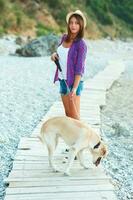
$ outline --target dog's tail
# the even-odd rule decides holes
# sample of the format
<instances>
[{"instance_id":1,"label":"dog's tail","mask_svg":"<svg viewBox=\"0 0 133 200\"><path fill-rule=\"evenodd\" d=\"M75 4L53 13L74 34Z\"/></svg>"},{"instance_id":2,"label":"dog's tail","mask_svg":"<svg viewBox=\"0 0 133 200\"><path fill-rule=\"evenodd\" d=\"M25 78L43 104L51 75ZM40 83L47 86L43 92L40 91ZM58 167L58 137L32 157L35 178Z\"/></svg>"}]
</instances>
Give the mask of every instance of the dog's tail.
<instances>
[{"instance_id":1,"label":"dog's tail","mask_svg":"<svg viewBox=\"0 0 133 200\"><path fill-rule=\"evenodd\" d=\"M38 137L38 138L41 142L42 143L43 143L44 145L45 141L43 136L42 138L44 130L43 129L43 124L40 130L40 134L36 136Z\"/></svg>"},{"instance_id":2,"label":"dog's tail","mask_svg":"<svg viewBox=\"0 0 133 200\"><path fill-rule=\"evenodd\" d=\"M41 135L37 135L38 138L43 144L44 142L42 138Z\"/></svg>"}]
</instances>

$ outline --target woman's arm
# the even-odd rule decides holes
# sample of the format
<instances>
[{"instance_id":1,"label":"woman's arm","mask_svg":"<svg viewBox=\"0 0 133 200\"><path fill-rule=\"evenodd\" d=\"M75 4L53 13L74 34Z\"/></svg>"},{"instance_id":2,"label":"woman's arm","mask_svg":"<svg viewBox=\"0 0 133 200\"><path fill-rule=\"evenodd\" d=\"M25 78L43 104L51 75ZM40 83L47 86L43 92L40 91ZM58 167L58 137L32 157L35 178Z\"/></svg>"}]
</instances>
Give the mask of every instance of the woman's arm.
<instances>
[{"instance_id":1,"label":"woman's arm","mask_svg":"<svg viewBox=\"0 0 133 200\"><path fill-rule=\"evenodd\" d=\"M85 63L87 51L87 45L86 44L82 39L79 43L78 51L77 60L75 67L75 75L81 75L82 76L84 72Z\"/></svg>"},{"instance_id":2,"label":"woman's arm","mask_svg":"<svg viewBox=\"0 0 133 200\"><path fill-rule=\"evenodd\" d=\"M84 72L85 58L86 60L87 47L84 41L82 40L81 39L79 46L78 52L78 56L76 65L75 70L75 76L73 88L71 94L72 97L75 93L76 95L76 91L78 87L79 83L81 79L81 77Z\"/></svg>"},{"instance_id":3,"label":"woman's arm","mask_svg":"<svg viewBox=\"0 0 133 200\"><path fill-rule=\"evenodd\" d=\"M73 90L75 94L78 87L79 83L81 79L81 75L75 75L74 86L73 84L72 92Z\"/></svg>"},{"instance_id":4,"label":"woman's arm","mask_svg":"<svg viewBox=\"0 0 133 200\"><path fill-rule=\"evenodd\" d=\"M51 56L51 60L54 61L59 58L56 52L54 52Z\"/></svg>"},{"instance_id":5,"label":"woman's arm","mask_svg":"<svg viewBox=\"0 0 133 200\"><path fill-rule=\"evenodd\" d=\"M75 75L75 78L73 87L71 92L70 93L70 97L72 100L72 98L76 93L79 83L81 79L81 75Z\"/></svg>"}]
</instances>

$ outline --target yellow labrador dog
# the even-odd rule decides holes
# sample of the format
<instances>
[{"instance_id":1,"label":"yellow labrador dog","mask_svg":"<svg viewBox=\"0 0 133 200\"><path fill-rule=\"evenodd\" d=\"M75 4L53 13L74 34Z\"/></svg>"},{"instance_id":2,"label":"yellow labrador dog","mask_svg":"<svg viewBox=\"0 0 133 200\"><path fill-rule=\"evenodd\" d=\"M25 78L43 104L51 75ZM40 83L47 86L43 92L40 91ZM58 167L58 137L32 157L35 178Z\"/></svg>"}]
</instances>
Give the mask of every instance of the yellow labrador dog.
<instances>
[{"instance_id":1,"label":"yellow labrador dog","mask_svg":"<svg viewBox=\"0 0 133 200\"><path fill-rule=\"evenodd\" d=\"M65 175L69 175L69 172L74 160L76 154L78 158L80 163L84 168L89 168L84 164L83 155L83 150L87 148L89 149L92 154L93 159L93 163L97 166L98 166L101 160L101 158L105 157L107 153L107 148L105 144L101 140L99 135L91 128L87 125L80 121L69 117L63 117L65 116L61 117L54 117L48 120L42 125L40 135L39 137L43 143L45 142L47 146L48 150L49 163L52 168L55 172L59 171L57 167L54 165L53 160L53 155L55 150L58 143L58 139L60 136L69 147L70 147L68 164L66 169L64 173Z\"/></svg>"}]
</instances>

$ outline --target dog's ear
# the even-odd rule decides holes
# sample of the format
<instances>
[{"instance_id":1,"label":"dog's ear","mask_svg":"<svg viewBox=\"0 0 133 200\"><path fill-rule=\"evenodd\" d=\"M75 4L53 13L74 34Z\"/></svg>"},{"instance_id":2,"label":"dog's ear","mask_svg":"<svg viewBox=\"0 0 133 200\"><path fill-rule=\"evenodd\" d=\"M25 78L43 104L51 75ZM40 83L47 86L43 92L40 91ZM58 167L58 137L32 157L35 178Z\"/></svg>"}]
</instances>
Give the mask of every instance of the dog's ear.
<instances>
[{"instance_id":1,"label":"dog's ear","mask_svg":"<svg viewBox=\"0 0 133 200\"><path fill-rule=\"evenodd\" d=\"M103 156L107 155L107 147L105 146L104 145L101 149L101 155Z\"/></svg>"}]
</instances>

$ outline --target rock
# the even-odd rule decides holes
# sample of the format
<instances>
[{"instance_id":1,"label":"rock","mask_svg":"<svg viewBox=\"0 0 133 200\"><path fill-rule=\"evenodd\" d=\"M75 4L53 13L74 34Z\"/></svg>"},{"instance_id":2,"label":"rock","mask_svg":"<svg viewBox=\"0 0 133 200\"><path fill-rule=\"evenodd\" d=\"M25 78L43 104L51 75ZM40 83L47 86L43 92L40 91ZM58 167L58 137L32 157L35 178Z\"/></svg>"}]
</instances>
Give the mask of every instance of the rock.
<instances>
[{"instance_id":1,"label":"rock","mask_svg":"<svg viewBox=\"0 0 133 200\"><path fill-rule=\"evenodd\" d=\"M121 124L116 122L117 123L112 124L112 127L115 131L115 135L123 137L127 136L126 137L128 136L128 132L127 127L126 127Z\"/></svg>"},{"instance_id":2,"label":"rock","mask_svg":"<svg viewBox=\"0 0 133 200\"><path fill-rule=\"evenodd\" d=\"M18 36L15 41L17 45L20 45L21 46L26 44L28 40L28 37L24 37Z\"/></svg>"},{"instance_id":3,"label":"rock","mask_svg":"<svg viewBox=\"0 0 133 200\"><path fill-rule=\"evenodd\" d=\"M110 35L111 36L107 36L106 39L109 40L114 41L115 38L114 37Z\"/></svg>"},{"instance_id":4,"label":"rock","mask_svg":"<svg viewBox=\"0 0 133 200\"><path fill-rule=\"evenodd\" d=\"M21 48L16 50L16 53L22 56L29 57L45 56L49 55L56 50L59 40L59 37L53 34L48 34L50 35L44 36L38 37L38 38L31 41L27 44Z\"/></svg>"}]
</instances>

